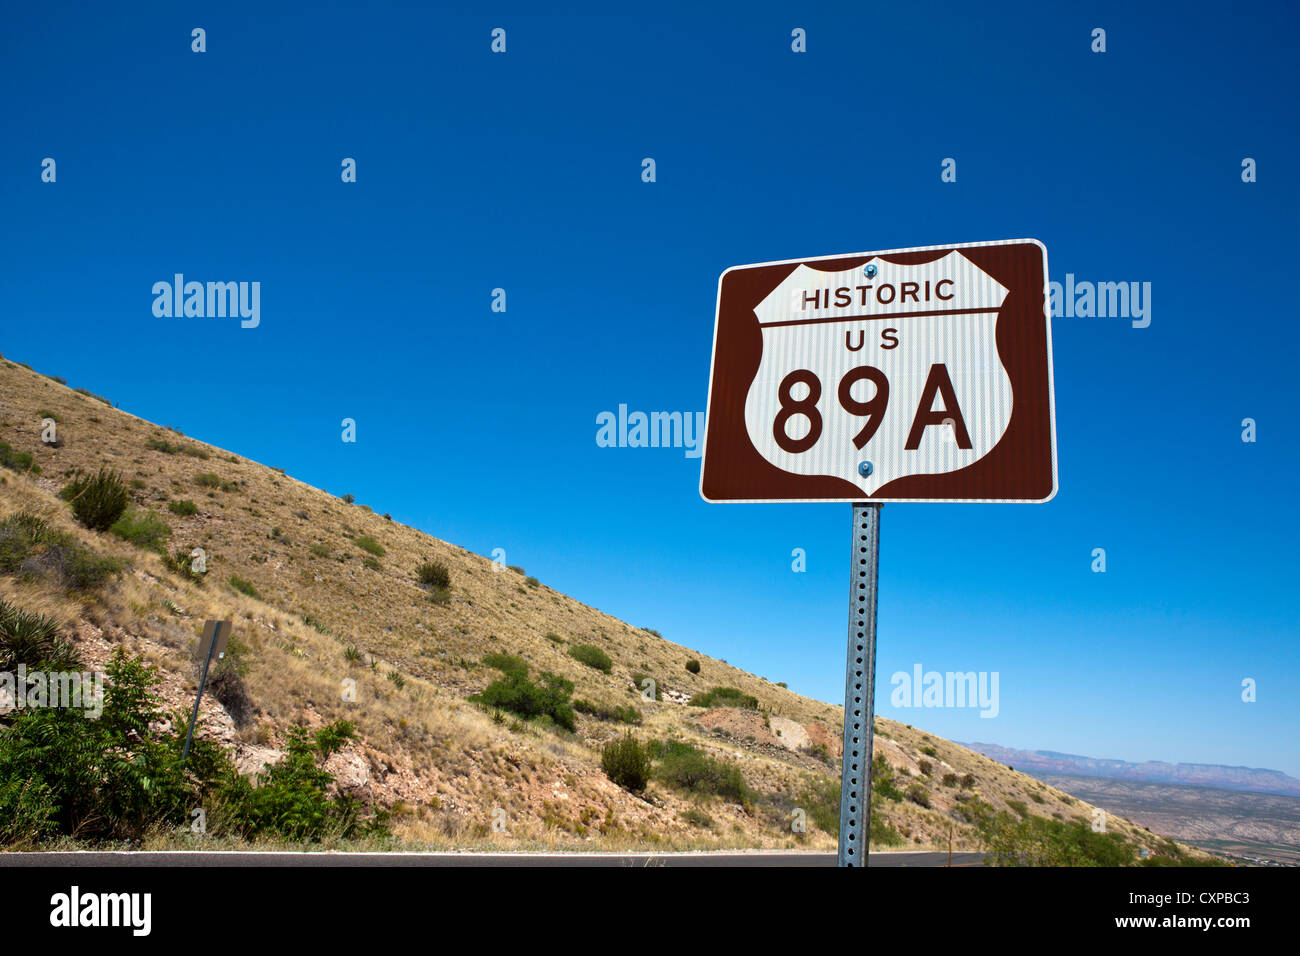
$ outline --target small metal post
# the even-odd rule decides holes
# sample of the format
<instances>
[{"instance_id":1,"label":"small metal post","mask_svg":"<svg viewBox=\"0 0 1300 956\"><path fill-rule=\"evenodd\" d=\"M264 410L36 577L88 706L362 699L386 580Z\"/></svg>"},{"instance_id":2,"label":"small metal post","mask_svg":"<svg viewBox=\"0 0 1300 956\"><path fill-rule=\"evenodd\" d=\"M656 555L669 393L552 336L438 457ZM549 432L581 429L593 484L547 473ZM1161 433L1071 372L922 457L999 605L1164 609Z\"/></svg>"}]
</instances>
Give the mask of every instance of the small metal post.
<instances>
[{"instance_id":1,"label":"small metal post","mask_svg":"<svg viewBox=\"0 0 1300 956\"><path fill-rule=\"evenodd\" d=\"M212 638L209 642L207 653L205 657L199 686L190 722L187 731L187 735L183 750L181 763L183 767L187 760L198 715L200 703L206 682L210 663L217 643L217 633L215 629Z\"/></svg>"},{"instance_id":2,"label":"small metal post","mask_svg":"<svg viewBox=\"0 0 1300 956\"><path fill-rule=\"evenodd\" d=\"M838 864L842 867L867 866L869 853L871 774L873 739L877 594L881 504L855 502L852 506L852 535L850 597L844 713L842 775Z\"/></svg>"}]
</instances>

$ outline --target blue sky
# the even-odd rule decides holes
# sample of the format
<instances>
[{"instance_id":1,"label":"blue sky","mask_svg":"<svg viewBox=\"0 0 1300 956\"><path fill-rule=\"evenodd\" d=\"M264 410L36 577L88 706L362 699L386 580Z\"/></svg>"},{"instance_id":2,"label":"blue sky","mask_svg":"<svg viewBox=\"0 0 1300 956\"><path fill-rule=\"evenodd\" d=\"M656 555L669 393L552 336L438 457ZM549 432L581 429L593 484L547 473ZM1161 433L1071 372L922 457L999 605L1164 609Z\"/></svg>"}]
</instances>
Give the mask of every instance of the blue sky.
<instances>
[{"instance_id":1,"label":"blue sky","mask_svg":"<svg viewBox=\"0 0 1300 956\"><path fill-rule=\"evenodd\" d=\"M1053 322L1060 493L1047 505L889 505L882 522L878 712L954 738L1111 757L1269 766L1300 776L1300 657L1297 653L1296 330L1295 11L1283 4L1181 5L1176 15L1114 3L1047 11L1036 5L733 4L711 10L657 3L620 16L572 6L542 17L517 4L477 13L381 4L269 13L262 4L51 5L16 8L0 41L3 353L111 398L126 410L276 467L482 554L504 547L509 561L589 604L826 701L842 698L849 512L847 504L708 505L698 497L699 462L678 449L597 448L600 411L705 409L717 275L736 264L909 246L1033 236L1047 244L1052 279L1152 282L1152 323L1062 317ZM151 285L180 271L191 279L262 282L261 323L153 317ZM891 707L888 677L919 662L925 669L1000 672L1000 713ZM489 52L492 28L507 29L507 53ZM342 418L358 421L358 443L340 442ZM358 182L340 182L342 158L357 159ZM191 28L207 30L207 53L191 53ZM1258 702L1240 701L1242 678L1258 680ZM957 159L957 183L940 183L943 158ZM1258 420L1258 442L1241 442L1242 418ZM1241 182L1242 158L1258 161L1258 182ZM1107 52L1090 52L1092 28L1107 30ZM808 53L790 51L793 28L806 29ZM57 160L57 182L41 183L42 158ZM1107 573L1090 572L1095 547L1107 549ZM642 158L656 159L657 182L641 182ZM807 572L791 572L792 549L806 550ZM507 312L489 309L496 287L507 290Z\"/></svg>"}]
</instances>

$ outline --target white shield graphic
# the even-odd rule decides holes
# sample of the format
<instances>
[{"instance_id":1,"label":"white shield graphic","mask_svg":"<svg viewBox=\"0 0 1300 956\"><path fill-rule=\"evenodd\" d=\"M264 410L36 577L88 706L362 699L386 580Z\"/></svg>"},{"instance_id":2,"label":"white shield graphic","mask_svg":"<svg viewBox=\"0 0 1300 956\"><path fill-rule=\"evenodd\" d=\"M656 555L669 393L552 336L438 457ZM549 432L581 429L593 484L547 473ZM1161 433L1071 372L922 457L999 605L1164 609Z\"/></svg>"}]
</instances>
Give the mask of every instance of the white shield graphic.
<instances>
[{"instance_id":1,"label":"white shield graphic","mask_svg":"<svg viewBox=\"0 0 1300 956\"><path fill-rule=\"evenodd\" d=\"M746 397L745 424L755 450L776 467L797 475L837 477L854 483L868 496L893 479L912 475L948 473L966 467L988 454L1006 432L1013 406L1011 383L996 348L997 315L1008 290L955 250L939 260L919 265L897 265L877 258L846 272L828 273L800 265L754 309L763 333L763 357Z\"/></svg>"}]
</instances>

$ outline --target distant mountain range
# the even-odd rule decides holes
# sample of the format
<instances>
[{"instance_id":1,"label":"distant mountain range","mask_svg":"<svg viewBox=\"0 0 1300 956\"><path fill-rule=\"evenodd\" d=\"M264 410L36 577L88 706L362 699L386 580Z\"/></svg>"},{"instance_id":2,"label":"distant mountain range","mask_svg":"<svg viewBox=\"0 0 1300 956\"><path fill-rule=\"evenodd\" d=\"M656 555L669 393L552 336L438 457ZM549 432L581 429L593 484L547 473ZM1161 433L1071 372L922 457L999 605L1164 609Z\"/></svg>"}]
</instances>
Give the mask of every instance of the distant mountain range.
<instances>
[{"instance_id":1,"label":"distant mountain range","mask_svg":"<svg viewBox=\"0 0 1300 956\"><path fill-rule=\"evenodd\" d=\"M1044 773L1208 787L1230 790L1300 796L1300 780L1276 770L1236 766L1148 761L1136 763L1113 759L1098 758L1044 750L1031 751L1008 748L993 744L975 742L962 745L997 761L1034 776Z\"/></svg>"}]
</instances>

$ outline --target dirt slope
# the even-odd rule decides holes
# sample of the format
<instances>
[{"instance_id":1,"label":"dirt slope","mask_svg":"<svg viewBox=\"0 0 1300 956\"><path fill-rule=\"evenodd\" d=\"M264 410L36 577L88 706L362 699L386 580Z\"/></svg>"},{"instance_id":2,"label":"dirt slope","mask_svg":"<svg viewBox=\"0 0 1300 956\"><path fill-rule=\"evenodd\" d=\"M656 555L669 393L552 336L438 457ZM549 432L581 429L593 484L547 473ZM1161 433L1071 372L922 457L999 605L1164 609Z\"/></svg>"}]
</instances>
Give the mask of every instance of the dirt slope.
<instances>
[{"instance_id":1,"label":"dirt slope","mask_svg":"<svg viewBox=\"0 0 1300 956\"><path fill-rule=\"evenodd\" d=\"M59 617L93 663L121 644L163 669L166 696L180 708L197 685L190 650L204 619L229 618L248 649L252 717L238 727L220 705L205 697L201 732L224 742L249 773L276 757L285 726L345 718L355 723L361 738L331 763L342 787L394 810L395 832L405 844L526 847L832 847L833 839L818 825L835 806L809 795L838 778L840 708L806 698L612 617L513 571L256 463L142 420L10 360L0 360L0 440L32 456L40 474L0 469L0 517L25 509L43 514L96 550L127 559L130 570L100 593L79 596L0 575L0 597ZM654 783L644 800L613 785L599 767L599 744L623 732L623 726L580 715L574 734L494 718L465 699L498 675L480 660L488 652L508 652L575 682L575 698L639 708L645 717L637 736L687 740L738 766L759 797L747 806L687 795ZM975 848L960 805L975 796L999 809L1090 821L1092 807L967 749L893 721L877 720L876 749L896 770L904 799L877 801L876 809L909 847ZM133 483L133 504L158 513L172 528L168 550L204 548L209 569L202 587L169 573L159 555L76 526L56 492L76 469L113 468ZM758 699L759 710L689 707L688 696L719 686L733 687ZM449 599L438 604L416 580L413 569L424 560L442 561L452 573ZM596 644L615 662L609 674L581 664L567 653L573 644ZM646 702L633 686L634 674L657 680L664 700ZM1160 841L1116 816L1107 822L1152 849ZM56 417L58 447L41 442L42 422ZM198 513L181 517L167 508L181 499L195 502ZM807 832L791 829L799 808L807 811ZM699 660L699 674L686 671L687 659Z\"/></svg>"}]
</instances>

